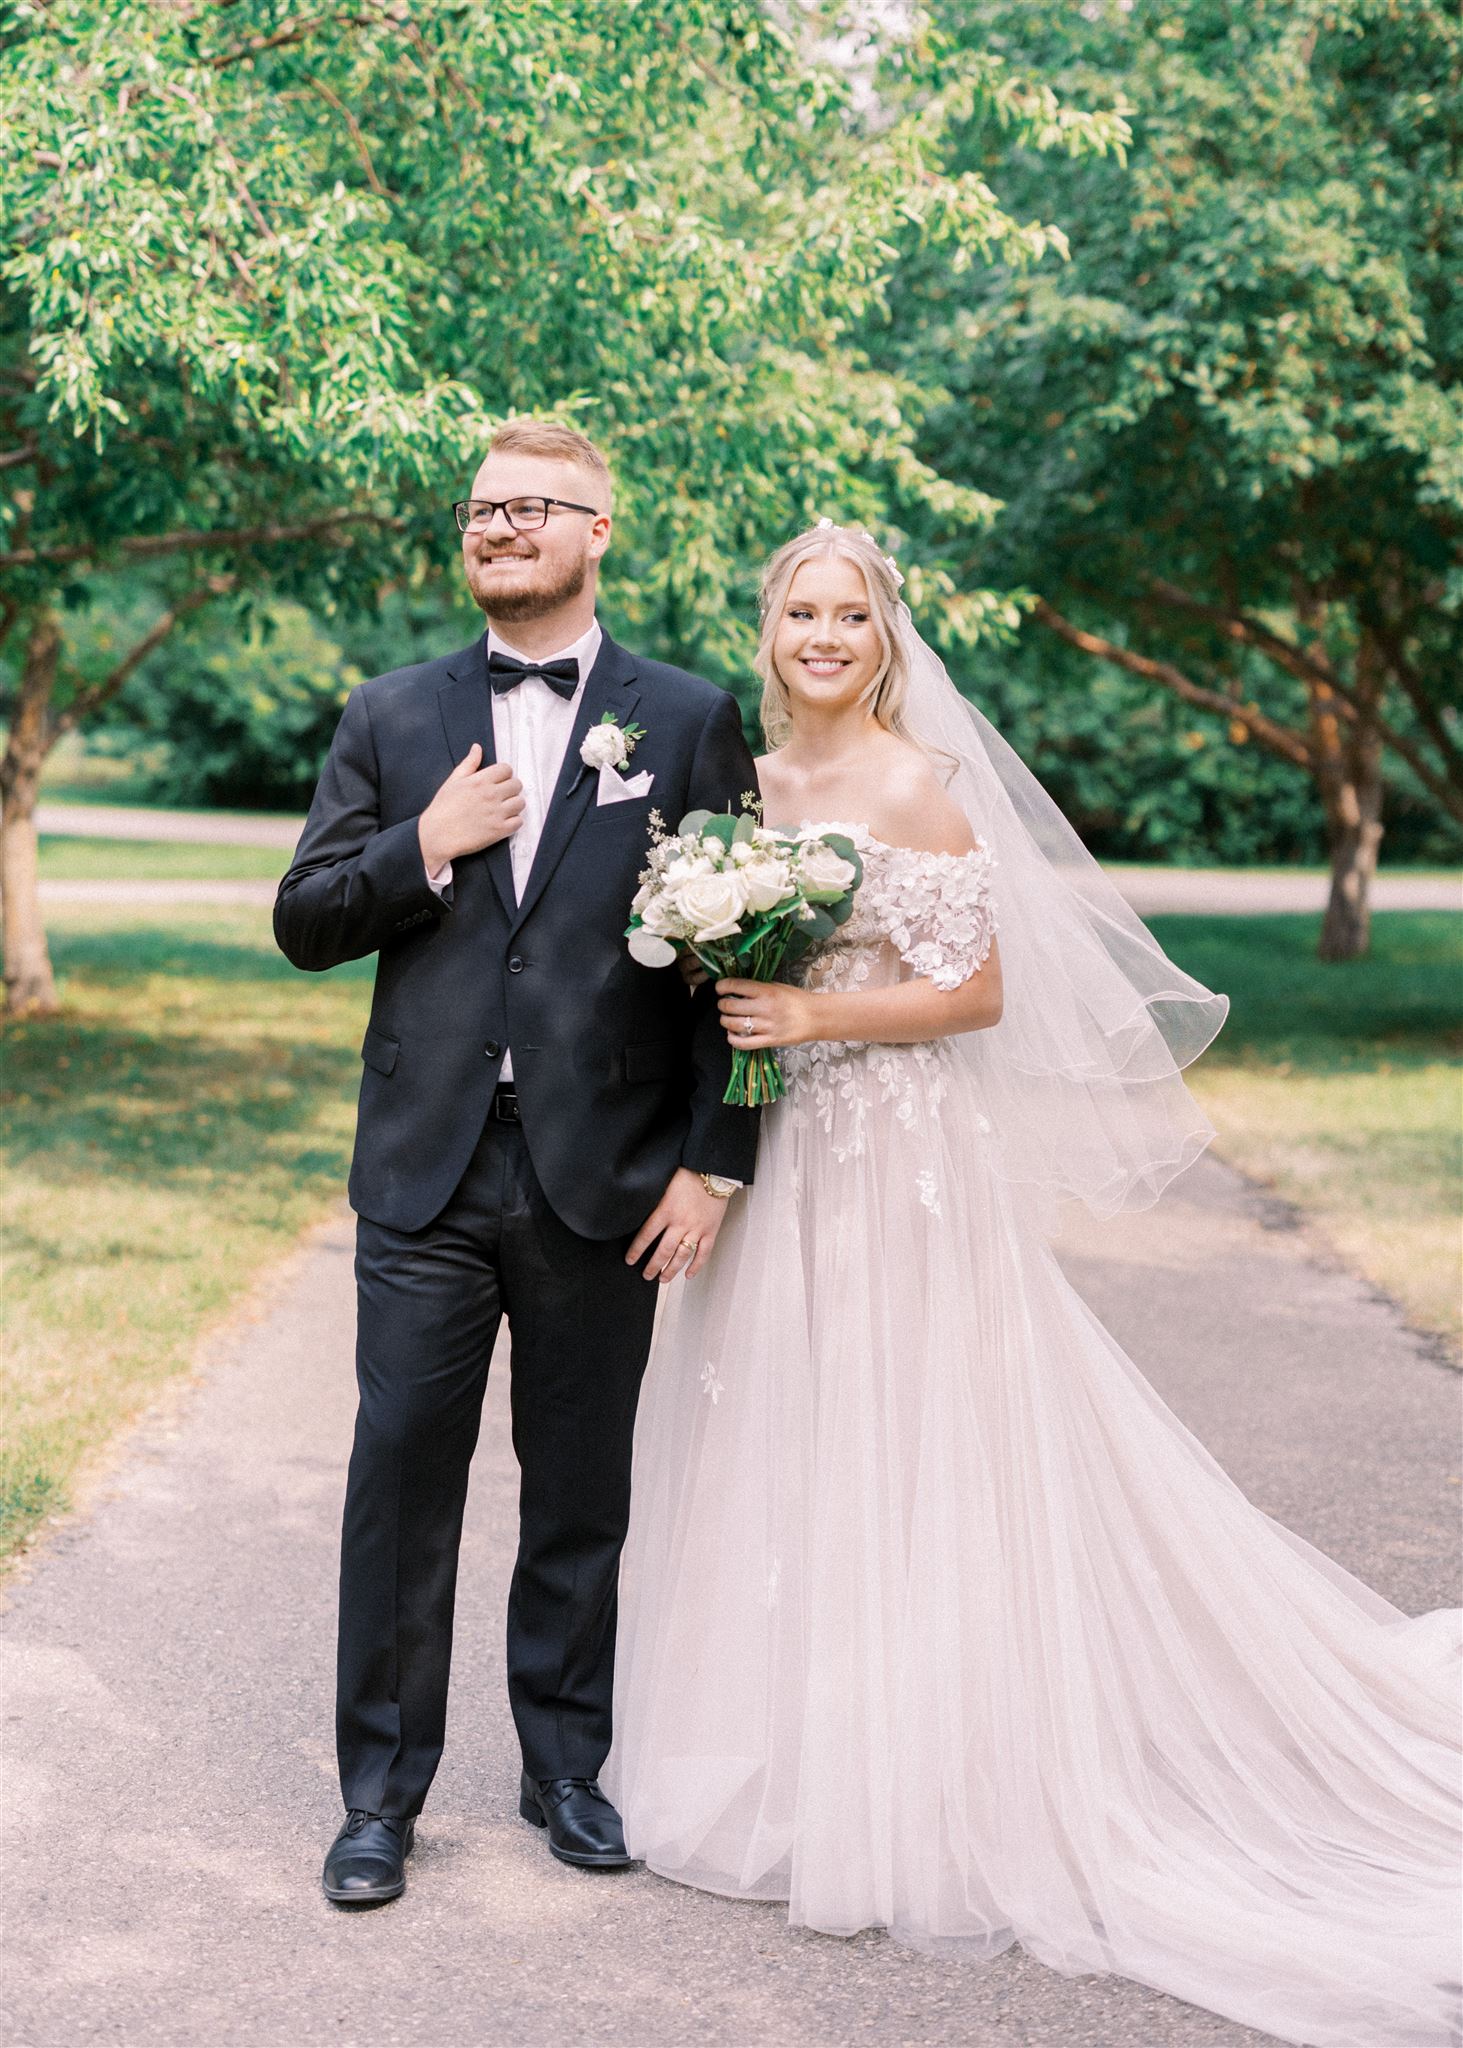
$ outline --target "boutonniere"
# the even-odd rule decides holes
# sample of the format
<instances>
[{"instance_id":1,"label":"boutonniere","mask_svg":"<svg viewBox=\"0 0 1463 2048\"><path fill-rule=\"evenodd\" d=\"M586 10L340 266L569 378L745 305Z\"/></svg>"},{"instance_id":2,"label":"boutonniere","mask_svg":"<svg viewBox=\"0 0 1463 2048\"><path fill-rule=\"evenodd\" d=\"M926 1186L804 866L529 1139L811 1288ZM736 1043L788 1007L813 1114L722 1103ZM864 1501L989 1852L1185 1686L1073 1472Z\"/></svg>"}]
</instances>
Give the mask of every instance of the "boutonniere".
<instances>
[{"instance_id":1,"label":"boutonniere","mask_svg":"<svg viewBox=\"0 0 1463 2048\"><path fill-rule=\"evenodd\" d=\"M580 747L580 758L586 767L593 769L609 768L621 771L627 764L639 740L645 737L645 729L633 724L622 728L613 712L608 711L603 714L600 724L589 729Z\"/></svg>"}]
</instances>

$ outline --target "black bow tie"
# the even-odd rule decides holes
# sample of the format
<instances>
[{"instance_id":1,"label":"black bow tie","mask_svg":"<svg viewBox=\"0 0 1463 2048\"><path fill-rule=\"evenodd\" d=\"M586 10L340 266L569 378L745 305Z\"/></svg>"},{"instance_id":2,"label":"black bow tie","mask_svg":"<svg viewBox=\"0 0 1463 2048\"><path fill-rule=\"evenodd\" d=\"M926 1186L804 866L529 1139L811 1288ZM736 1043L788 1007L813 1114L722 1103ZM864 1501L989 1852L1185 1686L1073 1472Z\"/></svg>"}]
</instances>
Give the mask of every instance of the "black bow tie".
<instances>
[{"instance_id":1,"label":"black bow tie","mask_svg":"<svg viewBox=\"0 0 1463 2048\"><path fill-rule=\"evenodd\" d=\"M505 693L513 689L528 676L540 676L556 694L567 700L575 695L579 680L579 663L577 658L564 658L542 663L524 662L498 651L492 651L488 663L491 688L496 693Z\"/></svg>"}]
</instances>

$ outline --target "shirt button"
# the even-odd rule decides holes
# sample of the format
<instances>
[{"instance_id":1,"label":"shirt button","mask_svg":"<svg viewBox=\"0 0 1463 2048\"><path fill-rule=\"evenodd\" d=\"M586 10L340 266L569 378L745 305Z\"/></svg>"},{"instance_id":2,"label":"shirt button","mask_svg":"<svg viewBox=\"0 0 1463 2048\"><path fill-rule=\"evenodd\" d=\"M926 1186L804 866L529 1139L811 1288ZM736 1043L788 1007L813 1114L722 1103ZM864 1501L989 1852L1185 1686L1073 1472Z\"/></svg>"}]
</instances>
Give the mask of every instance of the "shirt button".
<instances>
[{"instance_id":1,"label":"shirt button","mask_svg":"<svg viewBox=\"0 0 1463 2048\"><path fill-rule=\"evenodd\" d=\"M523 971L525 963L521 957L514 955L508 960L507 965L510 972L515 974Z\"/></svg>"},{"instance_id":2,"label":"shirt button","mask_svg":"<svg viewBox=\"0 0 1463 2048\"><path fill-rule=\"evenodd\" d=\"M485 1047L485 1056L491 1059L499 1056L501 1049L499 1045L496 1041L490 1041Z\"/></svg>"}]
</instances>

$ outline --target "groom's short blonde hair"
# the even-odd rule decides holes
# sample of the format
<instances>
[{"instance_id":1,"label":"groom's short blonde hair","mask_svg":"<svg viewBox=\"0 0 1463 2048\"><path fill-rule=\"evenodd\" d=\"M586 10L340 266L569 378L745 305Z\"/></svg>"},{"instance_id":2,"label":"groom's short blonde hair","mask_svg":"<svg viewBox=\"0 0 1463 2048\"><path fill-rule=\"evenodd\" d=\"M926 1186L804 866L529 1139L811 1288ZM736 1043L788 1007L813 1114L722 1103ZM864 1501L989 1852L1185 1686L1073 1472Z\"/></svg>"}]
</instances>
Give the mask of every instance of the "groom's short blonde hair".
<instances>
[{"instance_id":1,"label":"groom's short blonde hair","mask_svg":"<svg viewBox=\"0 0 1463 2048\"><path fill-rule=\"evenodd\" d=\"M605 456L587 435L573 427L556 421L527 416L509 418L493 434L486 454L536 455L548 459L572 464L592 476L603 497L603 510L611 508L613 486L611 472Z\"/></svg>"}]
</instances>

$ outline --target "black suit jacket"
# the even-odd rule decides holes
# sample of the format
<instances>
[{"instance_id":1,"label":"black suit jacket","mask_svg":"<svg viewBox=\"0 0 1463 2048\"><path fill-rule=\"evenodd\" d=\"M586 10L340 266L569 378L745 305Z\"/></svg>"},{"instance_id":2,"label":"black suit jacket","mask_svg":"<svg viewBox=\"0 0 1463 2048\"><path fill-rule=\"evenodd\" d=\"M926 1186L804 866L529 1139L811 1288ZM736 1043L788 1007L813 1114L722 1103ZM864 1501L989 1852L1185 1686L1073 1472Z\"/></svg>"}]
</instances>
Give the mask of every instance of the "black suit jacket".
<instances>
[{"instance_id":1,"label":"black suit jacket","mask_svg":"<svg viewBox=\"0 0 1463 2048\"><path fill-rule=\"evenodd\" d=\"M369 680L349 697L273 917L278 945L296 966L317 971L379 951L350 1184L352 1206L370 1219L407 1232L428 1225L452 1195L481 1133L508 1045L529 1153L551 1207L579 1235L602 1240L638 1229L677 1166L751 1180L757 1139L757 1112L722 1104L731 1058L709 987L690 997L677 970L648 970L631 960L623 934L648 843L648 811L658 809L671 827L691 808L734 809L757 782L734 698L701 678L630 654L606 636L586 685L521 903L515 901L508 841L456 860L448 902L428 887L418 839L418 816L475 740L495 759L485 637L459 653ZM578 758L583 734L607 712L645 728L627 773L652 770L655 784L644 798L597 806L597 775Z\"/></svg>"}]
</instances>

